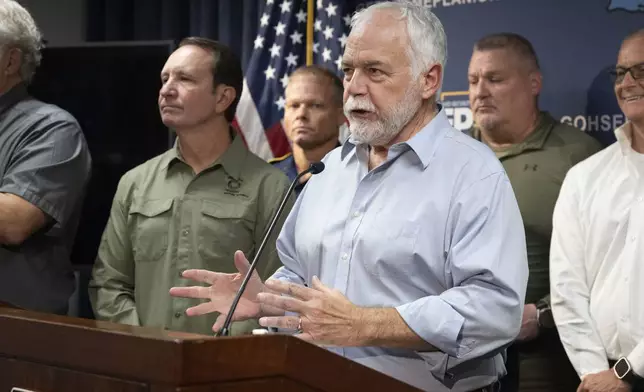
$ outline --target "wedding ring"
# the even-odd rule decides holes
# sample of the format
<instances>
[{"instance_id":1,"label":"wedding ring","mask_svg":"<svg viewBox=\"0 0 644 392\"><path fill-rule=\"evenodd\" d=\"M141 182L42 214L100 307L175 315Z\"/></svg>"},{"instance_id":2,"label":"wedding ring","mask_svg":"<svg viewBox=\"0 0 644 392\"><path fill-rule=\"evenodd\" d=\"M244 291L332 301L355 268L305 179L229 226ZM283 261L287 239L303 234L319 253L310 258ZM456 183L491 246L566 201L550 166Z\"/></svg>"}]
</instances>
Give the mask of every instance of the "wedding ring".
<instances>
[{"instance_id":1,"label":"wedding ring","mask_svg":"<svg viewBox=\"0 0 644 392\"><path fill-rule=\"evenodd\" d=\"M302 318L300 317L299 316L298 321L297 332L300 333L304 332L303 331L302 326Z\"/></svg>"}]
</instances>

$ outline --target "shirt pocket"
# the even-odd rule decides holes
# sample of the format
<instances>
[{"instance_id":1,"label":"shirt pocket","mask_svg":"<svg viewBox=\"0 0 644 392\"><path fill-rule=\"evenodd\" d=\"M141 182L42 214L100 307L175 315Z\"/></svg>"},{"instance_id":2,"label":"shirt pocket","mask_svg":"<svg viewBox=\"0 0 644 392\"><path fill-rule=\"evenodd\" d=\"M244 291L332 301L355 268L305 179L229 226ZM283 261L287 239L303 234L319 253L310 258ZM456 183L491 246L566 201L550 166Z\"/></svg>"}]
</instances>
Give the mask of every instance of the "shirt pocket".
<instances>
[{"instance_id":1,"label":"shirt pocket","mask_svg":"<svg viewBox=\"0 0 644 392\"><path fill-rule=\"evenodd\" d=\"M381 277L408 277L420 273L422 269L417 265L420 261L415 256L416 241L419 234L419 224L407 221L400 217L393 219L377 219L368 225L364 233L364 249L362 262L366 270L373 275Z\"/></svg>"},{"instance_id":2,"label":"shirt pocket","mask_svg":"<svg viewBox=\"0 0 644 392\"><path fill-rule=\"evenodd\" d=\"M237 272L234 266L233 257L236 250L243 250L247 257L251 258L250 252L254 251L254 230L255 222L249 215L254 216L250 210L251 206L247 204L226 205L210 201L203 201L202 205L199 228L199 252L205 267L222 272Z\"/></svg>"},{"instance_id":3,"label":"shirt pocket","mask_svg":"<svg viewBox=\"0 0 644 392\"><path fill-rule=\"evenodd\" d=\"M135 227L133 239L133 248L134 258L136 262L142 262L157 261L164 257L168 249L168 241L172 218L172 211L173 199L162 200L146 201L140 204L134 204L130 210L130 214L135 220Z\"/></svg>"}]
</instances>

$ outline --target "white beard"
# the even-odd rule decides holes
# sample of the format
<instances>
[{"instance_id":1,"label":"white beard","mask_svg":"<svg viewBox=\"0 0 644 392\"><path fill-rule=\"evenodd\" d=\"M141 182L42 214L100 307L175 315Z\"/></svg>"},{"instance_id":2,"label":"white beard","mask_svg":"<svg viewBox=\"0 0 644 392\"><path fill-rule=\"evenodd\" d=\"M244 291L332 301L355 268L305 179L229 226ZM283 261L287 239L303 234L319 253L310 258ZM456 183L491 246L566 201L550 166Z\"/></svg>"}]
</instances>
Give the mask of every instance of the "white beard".
<instances>
[{"instance_id":1,"label":"white beard","mask_svg":"<svg viewBox=\"0 0 644 392\"><path fill-rule=\"evenodd\" d=\"M392 109L381 114L377 112L375 107L371 101L367 98L359 101L350 95L344 106L345 114L349 122L349 127L351 135L351 141L356 144L367 144L373 146L382 146L387 144L399 134L407 123L412 119L419 109L422 104L420 93L413 82L406 91L402 99L394 105ZM365 120L353 117L350 112L357 109L369 111L375 113L379 119L373 121Z\"/></svg>"}]
</instances>

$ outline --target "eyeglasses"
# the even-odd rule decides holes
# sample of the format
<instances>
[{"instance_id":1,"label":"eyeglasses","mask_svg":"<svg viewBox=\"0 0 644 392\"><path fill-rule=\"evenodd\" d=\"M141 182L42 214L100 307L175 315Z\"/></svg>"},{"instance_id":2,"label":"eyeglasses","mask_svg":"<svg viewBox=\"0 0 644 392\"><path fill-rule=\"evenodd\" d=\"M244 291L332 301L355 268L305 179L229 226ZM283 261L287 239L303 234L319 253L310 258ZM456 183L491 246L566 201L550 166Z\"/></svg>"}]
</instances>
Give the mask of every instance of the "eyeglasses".
<instances>
[{"instance_id":1,"label":"eyeglasses","mask_svg":"<svg viewBox=\"0 0 644 392\"><path fill-rule=\"evenodd\" d=\"M632 66L628 68L618 67L610 71L611 76L615 84L619 84L622 83L627 73L630 73L633 79L637 80L644 79L644 63L640 63Z\"/></svg>"}]
</instances>

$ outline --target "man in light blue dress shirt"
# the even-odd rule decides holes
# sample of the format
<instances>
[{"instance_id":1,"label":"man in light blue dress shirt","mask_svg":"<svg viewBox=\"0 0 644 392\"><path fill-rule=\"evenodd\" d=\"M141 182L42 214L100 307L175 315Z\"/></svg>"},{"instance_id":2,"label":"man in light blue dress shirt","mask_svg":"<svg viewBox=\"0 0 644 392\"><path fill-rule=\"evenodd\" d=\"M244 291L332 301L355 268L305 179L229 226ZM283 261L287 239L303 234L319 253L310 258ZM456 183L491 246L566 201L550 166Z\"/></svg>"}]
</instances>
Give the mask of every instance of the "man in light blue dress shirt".
<instances>
[{"instance_id":1,"label":"man in light blue dress shirt","mask_svg":"<svg viewBox=\"0 0 644 392\"><path fill-rule=\"evenodd\" d=\"M522 220L509 180L495 155L481 143L454 129L436 99L441 84L446 55L445 33L439 20L426 7L394 2L374 5L355 14L343 57L345 112L350 123L351 139L325 157L326 170L310 179L287 219L276 245L283 265L265 284L256 276L251 280L233 319L259 318L262 326L295 329L301 338L327 347L334 352L427 391L495 391L499 377L505 374L504 349L518 336L528 276L525 238ZM240 282L240 274L224 274L200 270L184 271L184 277L210 283L211 287L172 288L171 295L211 299L186 311L192 316L215 311L225 313ZM242 274L248 270L248 262L241 252L236 252L235 263ZM212 329L218 330L222 323L222 316Z\"/></svg>"}]
</instances>

